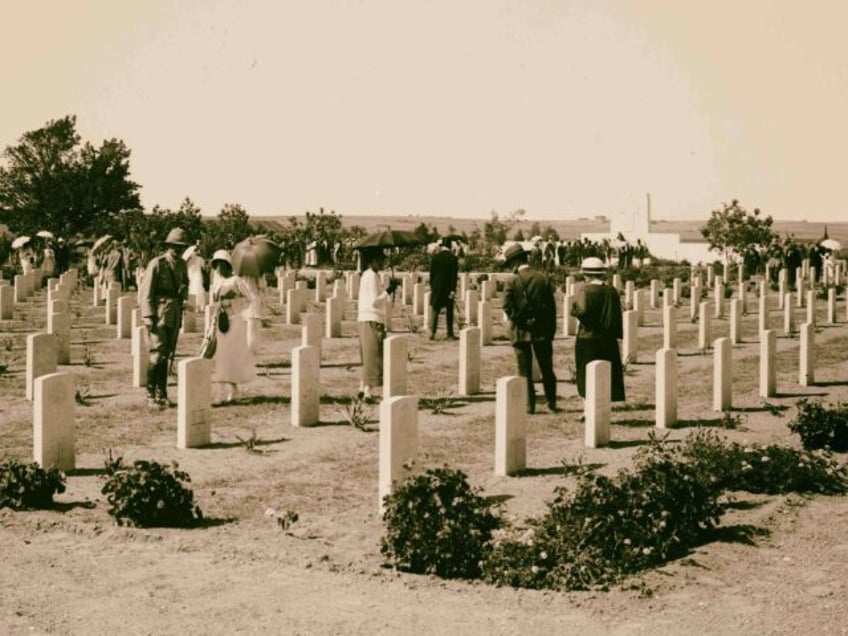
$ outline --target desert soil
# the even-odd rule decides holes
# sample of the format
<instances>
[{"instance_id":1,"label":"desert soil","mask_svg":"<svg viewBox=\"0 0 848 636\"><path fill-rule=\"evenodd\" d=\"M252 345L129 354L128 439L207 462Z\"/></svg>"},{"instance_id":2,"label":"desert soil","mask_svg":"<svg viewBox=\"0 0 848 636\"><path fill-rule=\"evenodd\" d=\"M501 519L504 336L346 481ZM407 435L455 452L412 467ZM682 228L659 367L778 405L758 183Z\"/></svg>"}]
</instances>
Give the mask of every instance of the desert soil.
<instances>
[{"instance_id":1,"label":"desert soil","mask_svg":"<svg viewBox=\"0 0 848 636\"><path fill-rule=\"evenodd\" d=\"M377 434L349 426L344 409L358 385L358 354L353 311L349 309L341 338L323 342L321 426L300 428L290 426L290 350L300 344L300 327L285 325L279 313L270 316L259 358L260 379L245 387L238 403L214 408L213 445L200 449L176 450L176 410L148 411L142 389L132 389L129 342L114 339L115 328L104 325L103 309L91 307L91 290L80 288L73 295L72 364L59 370L73 372L86 405L76 405L77 467L53 511L0 512L0 634L219 634L242 633L333 634L743 634L848 633L848 497L735 495L739 503L726 514L716 540L698 547L686 556L605 592L560 592L519 590L398 573L385 567L378 548L383 526L377 512ZM660 313L650 309L640 336L640 361L627 369L628 403L614 408L611 446L589 450L582 445L581 404L569 379L574 340L560 336L555 343L561 414L538 413L528 423L528 470L518 477L493 476L495 381L514 372L513 355L498 325L495 344L483 350L482 393L472 398L455 398L458 344L411 331L410 307L397 308L393 329L410 337L409 392L450 406L445 412L419 411L419 469L447 465L462 469L483 493L502 502L504 513L516 521L541 513L556 486L575 483L561 473L562 461L599 463L606 474L628 467L653 430L654 378L653 352L661 346ZM816 386L798 386L798 338L778 338L778 396L765 401L757 397L759 346L755 339L756 313L744 320L744 343L734 347L734 413L741 417L741 427L720 432L735 441L800 445L786 427L801 396L848 401L846 325L825 326L822 306L817 342ZM192 476L191 487L208 521L197 529L141 529L116 526L100 491L107 450L128 460L145 459L177 463ZM46 328L43 291L0 326L1 351L12 366L0 379L0 457L32 458L32 406L24 398L25 336ZM688 321L688 305L679 311L680 424L668 436L681 440L697 426L717 426L720 415L711 411L712 355L697 351L697 327ZM265 511L297 511L299 520L285 531ZM194 355L201 335L185 334L180 341L179 356ZM714 337L728 335L727 320L713 321ZM248 452L240 440L256 435L258 452ZM770 318L777 329L783 320L775 305ZM377 428L377 410L373 410L370 429Z\"/></svg>"}]
</instances>

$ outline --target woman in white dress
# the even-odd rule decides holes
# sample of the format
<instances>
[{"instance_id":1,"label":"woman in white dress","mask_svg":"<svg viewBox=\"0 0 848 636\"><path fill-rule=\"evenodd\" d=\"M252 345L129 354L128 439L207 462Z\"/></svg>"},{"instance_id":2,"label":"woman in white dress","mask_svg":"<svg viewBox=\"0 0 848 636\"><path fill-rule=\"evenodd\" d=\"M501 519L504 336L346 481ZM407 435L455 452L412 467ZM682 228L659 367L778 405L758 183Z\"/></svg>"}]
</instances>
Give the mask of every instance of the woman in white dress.
<instances>
[{"instance_id":1,"label":"woman in white dress","mask_svg":"<svg viewBox=\"0 0 848 636\"><path fill-rule=\"evenodd\" d=\"M189 286L188 293L195 296L195 308L202 309L206 304L206 291L203 284L203 268L205 263L203 258L196 253L196 246L190 246L183 254L183 258L186 262L189 282Z\"/></svg>"},{"instance_id":2,"label":"woman in white dress","mask_svg":"<svg viewBox=\"0 0 848 636\"><path fill-rule=\"evenodd\" d=\"M227 330L222 332L220 320L217 327L217 346L214 358L215 366L211 381L226 385L225 403L233 402L237 394L238 385L248 383L256 379L255 353L256 343L248 340L248 320L258 319L261 313L261 300L255 280L250 278L237 276L232 273L232 261L226 250L217 250L212 259L212 266L215 273L210 290L213 302L222 306L226 313Z\"/></svg>"}]
</instances>

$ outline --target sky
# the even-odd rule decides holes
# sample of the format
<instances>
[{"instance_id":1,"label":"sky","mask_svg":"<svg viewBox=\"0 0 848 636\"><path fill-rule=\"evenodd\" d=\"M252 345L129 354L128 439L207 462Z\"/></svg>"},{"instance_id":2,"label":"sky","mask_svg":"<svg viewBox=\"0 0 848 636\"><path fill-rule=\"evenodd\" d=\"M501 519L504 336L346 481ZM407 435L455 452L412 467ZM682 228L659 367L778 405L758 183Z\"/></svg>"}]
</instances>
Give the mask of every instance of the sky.
<instances>
[{"instance_id":1,"label":"sky","mask_svg":"<svg viewBox=\"0 0 848 636\"><path fill-rule=\"evenodd\" d=\"M406 0L73 0L0 0L0 68L6 89L0 98L0 149L15 143L23 133L72 113L83 141L121 138L131 150L131 177L141 185L142 204L176 209L186 196L212 216L228 203L239 203L253 216L302 214L323 207L343 215L429 215L480 219L523 209L527 219L575 218L643 210L650 192L653 218L701 219L732 198L781 220L848 221L848 190L843 186L848 142L848 3L841 0L684 0Z\"/></svg>"}]
</instances>

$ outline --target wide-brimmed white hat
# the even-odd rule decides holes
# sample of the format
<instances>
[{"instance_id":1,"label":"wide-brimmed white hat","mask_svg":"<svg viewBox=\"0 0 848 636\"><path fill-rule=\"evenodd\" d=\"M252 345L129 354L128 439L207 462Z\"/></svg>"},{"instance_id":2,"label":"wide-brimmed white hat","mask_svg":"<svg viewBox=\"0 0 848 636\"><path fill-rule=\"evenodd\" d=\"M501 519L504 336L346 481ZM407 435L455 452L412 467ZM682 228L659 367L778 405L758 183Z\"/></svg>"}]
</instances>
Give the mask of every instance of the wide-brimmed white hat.
<instances>
[{"instance_id":1,"label":"wide-brimmed white hat","mask_svg":"<svg viewBox=\"0 0 848 636\"><path fill-rule=\"evenodd\" d=\"M587 257L582 261L581 270L584 274L604 274L606 270L606 266L600 258L596 257Z\"/></svg>"},{"instance_id":2,"label":"wide-brimmed white hat","mask_svg":"<svg viewBox=\"0 0 848 636\"><path fill-rule=\"evenodd\" d=\"M232 266L232 262L231 257L228 251L223 249L218 249L220 250L215 251L211 259L213 266L216 261L224 261Z\"/></svg>"}]
</instances>

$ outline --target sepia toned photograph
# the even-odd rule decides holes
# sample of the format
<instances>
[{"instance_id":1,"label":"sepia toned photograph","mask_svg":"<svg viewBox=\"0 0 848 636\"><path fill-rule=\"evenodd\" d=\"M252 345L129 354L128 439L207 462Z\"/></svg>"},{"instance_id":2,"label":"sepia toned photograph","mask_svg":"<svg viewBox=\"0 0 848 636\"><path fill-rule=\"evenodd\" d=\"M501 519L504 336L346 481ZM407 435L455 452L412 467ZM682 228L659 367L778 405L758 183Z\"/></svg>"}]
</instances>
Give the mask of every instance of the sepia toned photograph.
<instances>
[{"instance_id":1,"label":"sepia toned photograph","mask_svg":"<svg viewBox=\"0 0 848 636\"><path fill-rule=\"evenodd\" d=\"M848 5L842 2L615 0L0 0L0 114L0 633L13 635L515 635L846 634L848 601L848 197L843 174L848 141Z\"/></svg>"}]
</instances>

